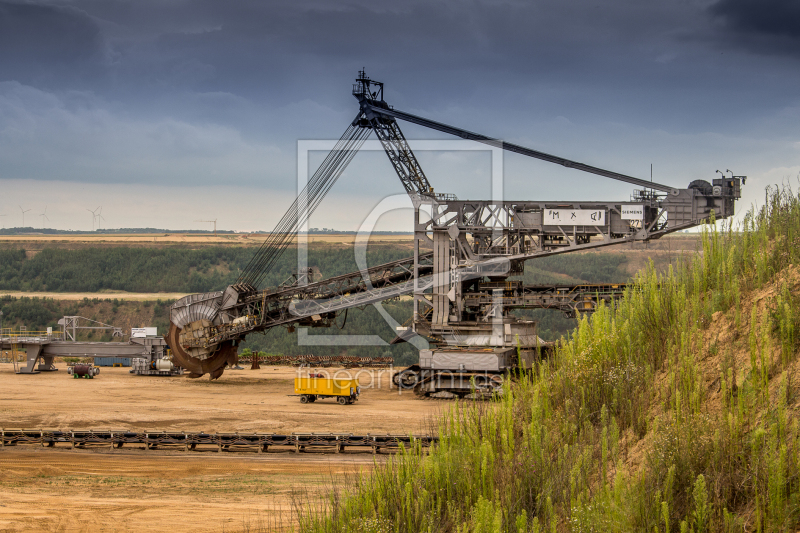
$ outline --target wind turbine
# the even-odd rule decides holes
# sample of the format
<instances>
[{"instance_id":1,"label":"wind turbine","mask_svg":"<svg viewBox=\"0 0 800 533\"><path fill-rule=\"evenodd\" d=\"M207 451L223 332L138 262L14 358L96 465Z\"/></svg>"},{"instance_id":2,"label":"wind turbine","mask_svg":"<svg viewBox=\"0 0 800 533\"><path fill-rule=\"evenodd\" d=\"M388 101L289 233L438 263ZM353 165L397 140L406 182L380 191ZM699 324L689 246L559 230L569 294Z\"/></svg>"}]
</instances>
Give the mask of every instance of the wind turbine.
<instances>
[{"instance_id":1,"label":"wind turbine","mask_svg":"<svg viewBox=\"0 0 800 533\"><path fill-rule=\"evenodd\" d=\"M217 229L216 225L217 223L217 219L213 219L215 220L196 220L196 222L200 222L213 223L214 231L214 236L217 237Z\"/></svg>"},{"instance_id":2,"label":"wind turbine","mask_svg":"<svg viewBox=\"0 0 800 533\"><path fill-rule=\"evenodd\" d=\"M21 206L18 205L22 213L22 225L23 229L25 227L24 222L24 214L32 209L23 210Z\"/></svg>"},{"instance_id":3,"label":"wind turbine","mask_svg":"<svg viewBox=\"0 0 800 533\"><path fill-rule=\"evenodd\" d=\"M47 217L46 212L47 206L46 206L43 213L39 214L42 218L42 229L44 229L44 221L46 218L49 223L49 217Z\"/></svg>"},{"instance_id":4,"label":"wind turbine","mask_svg":"<svg viewBox=\"0 0 800 533\"><path fill-rule=\"evenodd\" d=\"M97 213L102 207L100 206L93 211L87 208L86 210L92 213L92 231L94 231L94 225L96 216L97 218Z\"/></svg>"},{"instance_id":5,"label":"wind turbine","mask_svg":"<svg viewBox=\"0 0 800 533\"><path fill-rule=\"evenodd\" d=\"M8 215L2 214L4 215L0 215L0 217L3 217ZM4 225L1 227L4 228Z\"/></svg>"},{"instance_id":6,"label":"wind turbine","mask_svg":"<svg viewBox=\"0 0 800 533\"><path fill-rule=\"evenodd\" d=\"M98 219L98 231L100 228L100 222L101 218L104 222L105 220L106 219L102 216L101 211L102 213L102 207L100 207L100 211L97 215Z\"/></svg>"}]
</instances>

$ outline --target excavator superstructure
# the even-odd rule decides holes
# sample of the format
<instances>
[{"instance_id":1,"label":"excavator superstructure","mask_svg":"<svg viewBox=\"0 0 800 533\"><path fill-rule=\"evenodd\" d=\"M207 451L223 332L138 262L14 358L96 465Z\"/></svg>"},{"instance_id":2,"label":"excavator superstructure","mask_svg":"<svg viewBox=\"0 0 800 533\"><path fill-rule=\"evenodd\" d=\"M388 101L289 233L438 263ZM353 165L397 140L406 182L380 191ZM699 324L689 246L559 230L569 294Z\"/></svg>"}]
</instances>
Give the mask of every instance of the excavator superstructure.
<instances>
[{"instance_id":1,"label":"excavator superstructure","mask_svg":"<svg viewBox=\"0 0 800 533\"><path fill-rule=\"evenodd\" d=\"M445 391L461 396L478 391L497 390L505 372L517 366L530 364L541 345L534 322L519 319L510 311L521 308L558 308L568 313L590 312L602 301L609 302L622 293L623 286L534 287L513 278L523 273L525 261L535 258L659 238L666 234L732 216L745 176L725 176L711 181L697 180L680 189L613 172L492 138L393 109L384 99L383 84L370 79L361 70L352 91L359 103L359 113L234 285L224 291L186 296L171 307L171 327L166 339L177 362L195 378L207 373L219 378L226 364L236 364L238 343L250 333L287 325L328 326L346 309L373 304L403 295L413 295L413 322L399 332L396 341L413 342L420 350L420 363L395 376L395 383L423 395ZM314 281L311 272L298 273L294 283L262 290L259 284L373 130L380 141L414 206L414 256L323 281ZM512 152L637 186L629 199L613 201L522 201L460 200L454 195L435 192L398 125L401 120Z\"/></svg>"}]
</instances>

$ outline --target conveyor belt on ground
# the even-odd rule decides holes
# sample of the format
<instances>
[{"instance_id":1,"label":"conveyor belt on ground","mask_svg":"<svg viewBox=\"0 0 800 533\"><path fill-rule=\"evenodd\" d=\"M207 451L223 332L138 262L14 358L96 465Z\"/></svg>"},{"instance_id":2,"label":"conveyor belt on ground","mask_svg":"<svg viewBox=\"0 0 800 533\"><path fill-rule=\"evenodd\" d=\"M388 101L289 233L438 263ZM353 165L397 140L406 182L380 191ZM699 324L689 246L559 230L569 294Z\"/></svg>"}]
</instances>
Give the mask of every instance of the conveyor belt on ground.
<instances>
[{"instance_id":1,"label":"conveyor belt on ground","mask_svg":"<svg viewBox=\"0 0 800 533\"><path fill-rule=\"evenodd\" d=\"M17 429L0 429L0 448L23 445L36 445L46 447L68 447L72 449L81 449L105 447L110 449L121 448L126 445L142 445L149 450L210 451L224 452L245 451L267 452L292 451L299 453L309 451L340 453L346 450L376 453L398 451L402 447L407 449L413 446L429 447L438 441L437 437L426 435L326 433L300 433L220 432L210 433L155 430L92 429Z\"/></svg>"}]
</instances>

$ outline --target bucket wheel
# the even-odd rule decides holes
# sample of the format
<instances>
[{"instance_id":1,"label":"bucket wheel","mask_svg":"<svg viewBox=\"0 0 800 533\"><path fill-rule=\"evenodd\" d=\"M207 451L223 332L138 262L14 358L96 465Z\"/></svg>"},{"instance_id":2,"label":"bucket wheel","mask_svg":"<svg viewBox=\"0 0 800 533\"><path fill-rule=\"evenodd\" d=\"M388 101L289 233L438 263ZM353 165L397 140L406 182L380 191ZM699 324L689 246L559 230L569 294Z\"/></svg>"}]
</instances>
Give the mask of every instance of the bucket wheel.
<instances>
[{"instance_id":1,"label":"bucket wheel","mask_svg":"<svg viewBox=\"0 0 800 533\"><path fill-rule=\"evenodd\" d=\"M192 356L181 346L179 341L181 329L174 324L170 324L170 329L165 339L172 351L173 359L177 365L187 370L189 378L198 378L208 373L212 380L219 378L223 373L226 365L233 367L238 364L238 350L232 341L227 341L218 345L216 350L209 357L202 359Z\"/></svg>"}]
</instances>

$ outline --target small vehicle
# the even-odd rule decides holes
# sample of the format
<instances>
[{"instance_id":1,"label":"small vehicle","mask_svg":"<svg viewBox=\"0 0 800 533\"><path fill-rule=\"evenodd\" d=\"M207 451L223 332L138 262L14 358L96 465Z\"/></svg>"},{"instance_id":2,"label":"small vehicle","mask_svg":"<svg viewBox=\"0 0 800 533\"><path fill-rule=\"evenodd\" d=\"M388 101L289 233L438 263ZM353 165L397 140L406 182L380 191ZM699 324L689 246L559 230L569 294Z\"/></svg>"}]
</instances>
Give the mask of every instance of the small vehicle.
<instances>
[{"instance_id":1,"label":"small vehicle","mask_svg":"<svg viewBox=\"0 0 800 533\"><path fill-rule=\"evenodd\" d=\"M69 367L68 370L68 374L70 374L75 378L83 378L92 379L99 374L99 368L94 366L91 364L76 364Z\"/></svg>"},{"instance_id":2,"label":"small vehicle","mask_svg":"<svg viewBox=\"0 0 800 533\"><path fill-rule=\"evenodd\" d=\"M357 401L360 394L360 387L357 379L325 378L323 374L312 374L307 377L301 377L295 378L295 395L300 395L300 403L309 403L314 402L318 399L335 398L339 404L344 405L352 404Z\"/></svg>"}]
</instances>

